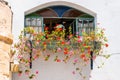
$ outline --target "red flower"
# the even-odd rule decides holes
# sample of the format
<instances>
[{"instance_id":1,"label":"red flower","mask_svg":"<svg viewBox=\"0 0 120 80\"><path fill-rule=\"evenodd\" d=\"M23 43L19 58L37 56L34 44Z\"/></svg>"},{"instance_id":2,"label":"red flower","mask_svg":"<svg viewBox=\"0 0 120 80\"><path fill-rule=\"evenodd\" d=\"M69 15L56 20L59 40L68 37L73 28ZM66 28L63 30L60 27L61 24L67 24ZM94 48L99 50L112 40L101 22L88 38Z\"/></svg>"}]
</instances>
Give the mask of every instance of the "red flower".
<instances>
[{"instance_id":1,"label":"red flower","mask_svg":"<svg viewBox=\"0 0 120 80\"><path fill-rule=\"evenodd\" d=\"M61 44L64 45L65 43L65 41L62 41Z\"/></svg>"},{"instance_id":2,"label":"red flower","mask_svg":"<svg viewBox=\"0 0 120 80\"><path fill-rule=\"evenodd\" d=\"M90 48L92 47L88 46L88 50L92 49Z\"/></svg>"},{"instance_id":3,"label":"red flower","mask_svg":"<svg viewBox=\"0 0 120 80\"><path fill-rule=\"evenodd\" d=\"M68 51L68 48L64 48L64 51Z\"/></svg>"},{"instance_id":4,"label":"red flower","mask_svg":"<svg viewBox=\"0 0 120 80\"><path fill-rule=\"evenodd\" d=\"M92 51L88 50L88 54L92 53L90 52Z\"/></svg>"},{"instance_id":5,"label":"red flower","mask_svg":"<svg viewBox=\"0 0 120 80\"><path fill-rule=\"evenodd\" d=\"M85 58L85 53L82 53L80 56L80 58L83 58L81 59Z\"/></svg>"},{"instance_id":6,"label":"red flower","mask_svg":"<svg viewBox=\"0 0 120 80\"><path fill-rule=\"evenodd\" d=\"M109 46L106 42L105 46L108 47Z\"/></svg>"},{"instance_id":7,"label":"red flower","mask_svg":"<svg viewBox=\"0 0 120 80\"><path fill-rule=\"evenodd\" d=\"M40 41L41 40L37 40L38 44Z\"/></svg>"},{"instance_id":8,"label":"red flower","mask_svg":"<svg viewBox=\"0 0 120 80\"><path fill-rule=\"evenodd\" d=\"M46 32L49 28L47 27L45 27Z\"/></svg>"},{"instance_id":9,"label":"red flower","mask_svg":"<svg viewBox=\"0 0 120 80\"><path fill-rule=\"evenodd\" d=\"M64 48L64 54L68 54L68 48Z\"/></svg>"},{"instance_id":10,"label":"red flower","mask_svg":"<svg viewBox=\"0 0 120 80\"><path fill-rule=\"evenodd\" d=\"M81 38L79 35L78 38Z\"/></svg>"},{"instance_id":11,"label":"red flower","mask_svg":"<svg viewBox=\"0 0 120 80\"><path fill-rule=\"evenodd\" d=\"M86 44L83 44L83 46L86 46Z\"/></svg>"},{"instance_id":12,"label":"red flower","mask_svg":"<svg viewBox=\"0 0 120 80\"><path fill-rule=\"evenodd\" d=\"M68 54L68 51L64 51L64 54Z\"/></svg>"},{"instance_id":13,"label":"red flower","mask_svg":"<svg viewBox=\"0 0 120 80\"><path fill-rule=\"evenodd\" d=\"M78 39L78 43L82 42L80 41L82 40Z\"/></svg>"},{"instance_id":14,"label":"red flower","mask_svg":"<svg viewBox=\"0 0 120 80\"><path fill-rule=\"evenodd\" d=\"M61 60L59 59L55 60L58 62L61 62Z\"/></svg>"},{"instance_id":15,"label":"red flower","mask_svg":"<svg viewBox=\"0 0 120 80\"><path fill-rule=\"evenodd\" d=\"M46 45L46 42L43 42L43 45Z\"/></svg>"},{"instance_id":16,"label":"red flower","mask_svg":"<svg viewBox=\"0 0 120 80\"><path fill-rule=\"evenodd\" d=\"M88 62L90 60L87 58L82 59L86 62Z\"/></svg>"},{"instance_id":17,"label":"red flower","mask_svg":"<svg viewBox=\"0 0 120 80\"><path fill-rule=\"evenodd\" d=\"M57 37L57 40L60 40L60 37Z\"/></svg>"},{"instance_id":18,"label":"red flower","mask_svg":"<svg viewBox=\"0 0 120 80\"><path fill-rule=\"evenodd\" d=\"M64 29L60 28L58 29L61 31Z\"/></svg>"}]
</instances>

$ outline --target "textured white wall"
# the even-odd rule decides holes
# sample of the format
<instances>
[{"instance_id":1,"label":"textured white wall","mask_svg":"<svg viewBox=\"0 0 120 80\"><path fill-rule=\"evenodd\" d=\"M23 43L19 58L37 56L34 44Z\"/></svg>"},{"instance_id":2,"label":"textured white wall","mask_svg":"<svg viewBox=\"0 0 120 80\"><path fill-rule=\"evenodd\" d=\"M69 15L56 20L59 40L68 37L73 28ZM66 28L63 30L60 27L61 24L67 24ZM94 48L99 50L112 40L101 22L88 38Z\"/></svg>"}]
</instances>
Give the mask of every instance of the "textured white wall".
<instances>
[{"instance_id":1,"label":"textured white wall","mask_svg":"<svg viewBox=\"0 0 120 80\"><path fill-rule=\"evenodd\" d=\"M92 76L91 80L119 80L119 76L120 72L119 70L120 64L120 54L114 54L112 53L120 53L120 47L119 49L120 41L120 36L119 38L120 33L119 28L120 30L119 24L120 26L119 18L120 20L120 0L70 0L69 1L70 2L78 4L84 7L93 11L97 14L97 22L100 23L100 26L105 28L106 30L106 34L108 38L109 42L109 49L107 49L107 53L108 53L113 54L109 59L105 62L105 64L102 69L97 69L94 64L94 69L91 74ZM8 0L12 8L13 13L13 29L14 39L16 42L21 29L23 29L24 23L24 13L25 11L30 9L41 4L48 2L54 1L56 0ZM95 60L99 63L100 59ZM67 1L69 0L63 0L61 1Z\"/></svg>"},{"instance_id":2,"label":"textured white wall","mask_svg":"<svg viewBox=\"0 0 120 80\"><path fill-rule=\"evenodd\" d=\"M50 59L48 61L44 61L44 59L42 56L41 58L36 60L33 62L32 71L34 73L37 71L35 70L39 70L39 74L32 80L41 80L39 79L46 80L83 80L82 76L79 75L79 71L76 71L76 68L82 69L83 67L82 75L86 77L86 79L84 80L89 80L89 76L91 72L90 67L90 63L88 63L85 67L82 60L80 62L82 63L74 65L73 64L73 60L75 59L70 59L68 63L63 62L63 61L59 63L54 61L55 57L55 55L61 56L58 58L63 59L64 59L63 56L64 55L60 53L56 54L58 53L51 55ZM22 79L27 80L29 80L27 76L24 76L24 74L22 74L22 77L17 77L16 78L17 74L14 74L13 80L24 80ZM75 74L73 74L73 71L75 71ZM47 53L48 55L48 52Z\"/></svg>"}]
</instances>

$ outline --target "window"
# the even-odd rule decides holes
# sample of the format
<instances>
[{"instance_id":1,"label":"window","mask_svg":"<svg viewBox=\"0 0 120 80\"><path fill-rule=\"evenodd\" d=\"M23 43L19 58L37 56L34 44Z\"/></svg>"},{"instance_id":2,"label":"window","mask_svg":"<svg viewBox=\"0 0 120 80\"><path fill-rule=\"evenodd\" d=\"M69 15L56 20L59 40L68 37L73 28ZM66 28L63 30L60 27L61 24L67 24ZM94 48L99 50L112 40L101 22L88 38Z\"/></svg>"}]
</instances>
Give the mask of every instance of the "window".
<instances>
[{"instance_id":1,"label":"window","mask_svg":"<svg viewBox=\"0 0 120 80\"><path fill-rule=\"evenodd\" d=\"M34 28L36 32L41 32L42 30L42 26L43 26L42 22L43 24L42 19L41 17L35 17L37 16L33 17L26 17L25 20L25 27L30 27Z\"/></svg>"},{"instance_id":2,"label":"window","mask_svg":"<svg viewBox=\"0 0 120 80\"><path fill-rule=\"evenodd\" d=\"M67 37L69 27L71 27L72 31L72 34L77 35L75 34L80 35L82 35L82 32L85 32L89 34L90 32L94 30L95 26L94 21L94 17L88 14L83 12L70 7L64 6L49 6L51 7L47 7L39 10L35 12L25 16L25 27L33 27L37 33L38 32L44 31L45 26L48 26L49 28L49 32L52 32L53 31L56 24L62 24L65 28L66 31L65 32Z\"/></svg>"},{"instance_id":3,"label":"window","mask_svg":"<svg viewBox=\"0 0 120 80\"><path fill-rule=\"evenodd\" d=\"M89 34L90 32L94 30L95 26L94 28L94 18L78 18L76 22L77 22L77 27L76 25L77 29L76 29L79 35L83 35L82 34L81 32L85 32Z\"/></svg>"}]
</instances>

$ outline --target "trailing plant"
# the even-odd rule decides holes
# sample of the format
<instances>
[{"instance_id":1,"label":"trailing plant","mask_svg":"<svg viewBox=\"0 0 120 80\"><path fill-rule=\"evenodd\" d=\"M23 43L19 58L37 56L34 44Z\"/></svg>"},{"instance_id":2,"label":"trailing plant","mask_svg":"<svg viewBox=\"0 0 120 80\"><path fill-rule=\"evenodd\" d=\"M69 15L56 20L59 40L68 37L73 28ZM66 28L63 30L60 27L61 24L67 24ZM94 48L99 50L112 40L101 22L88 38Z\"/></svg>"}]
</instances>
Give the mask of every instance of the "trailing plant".
<instances>
[{"instance_id":1,"label":"trailing plant","mask_svg":"<svg viewBox=\"0 0 120 80\"><path fill-rule=\"evenodd\" d=\"M99 28L89 32L81 32L82 34L81 36L77 34L72 34L71 27L69 27L69 32L67 33L66 34L65 29L61 28L57 28L50 33L46 27L44 32L35 32L35 31L32 27L28 27L21 31L21 32L18 43L17 42L14 46L14 51L10 51L16 53L18 56L19 62L22 66L19 71L18 73L19 75L23 73L23 72L27 75L28 75L31 80L36 74L37 76L38 72L37 70L36 73L32 74L30 70L30 62L42 57L41 56L45 57L43 59L43 60L48 61L51 56L52 55L56 55L53 61L58 62L63 62L67 63L71 58L75 59L73 61L73 65L81 63L80 62L81 59L84 63L84 64L88 64L92 58L93 61L97 56L102 56L106 58L107 58L111 55L103 55L103 49L106 47L108 47L107 39L104 33L104 29L101 29ZM65 56L63 57L62 60L58 54L59 53ZM48 51L51 53L47 54L43 54ZM30 53L32 53L32 57L30 59ZM91 56L91 53L93 53L93 56ZM76 68L76 70L79 70L79 68ZM23 68L24 65L24 70ZM74 71L73 74L75 73Z\"/></svg>"}]
</instances>

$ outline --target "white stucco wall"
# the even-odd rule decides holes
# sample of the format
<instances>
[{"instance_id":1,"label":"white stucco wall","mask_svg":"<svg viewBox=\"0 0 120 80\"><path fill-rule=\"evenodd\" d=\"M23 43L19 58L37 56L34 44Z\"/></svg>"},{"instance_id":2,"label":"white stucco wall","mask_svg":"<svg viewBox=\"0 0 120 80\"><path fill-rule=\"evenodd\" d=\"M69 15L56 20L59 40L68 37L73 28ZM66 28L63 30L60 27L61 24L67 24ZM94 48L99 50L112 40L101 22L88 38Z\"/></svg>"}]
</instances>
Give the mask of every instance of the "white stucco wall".
<instances>
[{"instance_id":1,"label":"white stucco wall","mask_svg":"<svg viewBox=\"0 0 120 80\"><path fill-rule=\"evenodd\" d=\"M120 22L119 23L120 15L120 0L61 0L63 1L67 1L78 4L86 8L91 10L97 14L97 22L100 23L100 26L105 28L106 30L106 34L108 38L109 42L109 49L107 49L107 53L113 54L110 58L106 61L104 66L102 67L104 68L98 69L97 70L96 65L94 65L94 68L92 72L91 71L92 78L89 80L119 80L119 76L120 72L119 70L120 64L120 54L114 54L112 53L120 53L120 47L119 49L120 40L120 36L119 38L120 30L119 32L120 26L119 28ZM20 30L22 30L24 26L24 12L34 7L47 2L55 1L57 0L7 0L11 6L12 10L14 14L13 15L13 29L14 41L17 41L18 36L20 32ZM101 60L99 59L95 60L98 62Z\"/></svg>"}]
</instances>

